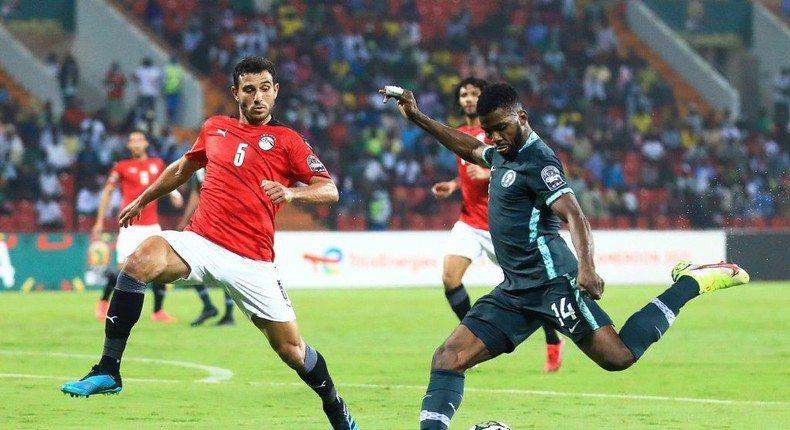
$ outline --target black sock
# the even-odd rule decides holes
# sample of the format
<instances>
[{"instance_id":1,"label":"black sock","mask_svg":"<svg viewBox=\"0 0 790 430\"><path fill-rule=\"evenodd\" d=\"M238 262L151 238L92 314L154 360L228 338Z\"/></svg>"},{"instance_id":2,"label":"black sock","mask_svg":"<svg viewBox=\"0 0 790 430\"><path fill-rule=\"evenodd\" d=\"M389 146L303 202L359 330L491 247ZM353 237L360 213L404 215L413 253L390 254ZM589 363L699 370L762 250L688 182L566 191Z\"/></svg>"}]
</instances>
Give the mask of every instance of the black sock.
<instances>
[{"instance_id":1,"label":"black sock","mask_svg":"<svg viewBox=\"0 0 790 430\"><path fill-rule=\"evenodd\" d=\"M560 343L560 339L556 331L548 324L544 324L543 327L545 333L546 343L552 345L556 345Z\"/></svg>"},{"instance_id":2,"label":"black sock","mask_svg":"<svg viewBox=\"0 0 790 430\"><path fill-rule=\"evenodd\" d=\"M166 288L164 284L158 283L152 283L152 287L154 294L154 312L157 312L161 310L163 306L163 303L166 292Z\"/></svg>"},{"instance_id":3,"label":"black sock","mask_svg":"<svg viewBox=\"0 0 790 430\"><path fill-rule=\"evenodd\" d=\"M300 369L296 369L297 373L304 382L319 395L325 405L336 400L337 394L334 384L329 374L325 360L320 353L308 345L306 345L304 368Z\"/></svg>"},{"instance_id":4,"label":"black sock","mask_svg":"<svg viewBox=\"0 0 790 430\"><path fill-rule=\"evenodd\" d=\"M117 371L128 339L132 329L138 320L142 311L146 284L122 272L119 274L116 288L110 302L105 324L105 339L102 359L99 364L111 370Z\"/></svg>"},{"instance_id":5,"label":"black sock","mask_svg":"<svg viewBox=\"0 0 790 430\"><path fill-rule=\"evenodd\" d=\"M107 275L107 282L104 288L101 300L109 301L111 295L116 285L119 273L115 271L110 271Z\"/></svg>"},{"instance_id":6,"label":"black sock","mask_svg":"<svg viewBox=\"0 0 790 430\"><path fill-rule=\"evenodd\" d=\"M460 406L463 397L464 385L464 375L453 371L435 369L431 371L429 384L427 389L426 394L423 398L420 414L420 430L445 430L449 428L450 422L454 414Z\"/></svg>"},{"instance_id":7,"label":"black sock","mask_svg":"<svg viewBox=\"0 0 790 430\"><path fill-rule=\"evenodd\" d=\"M230 295L229 295L226 290L225 295L225 314L223 318L232 318L235 305L235 303Z\"/></svg>"},{"instance_id":8,"label":"black sock","mask_svg":"<svg viewBox=\"0 0 790 430\"><path fill-rule=\"evenodd\" d=\"M195 289L199 296L203 304L204 309L210 309L215 307L211 301L209 293L208 287L204 285L195 285Z\"/></svg>"},{"instance_id":9,"label":"black sock","mask_svg":"<svg viewBox=\"0 0 790 430\"><path fill-rule=\"evenodd\" d=\"M463 284L459 286L445 291L445 295L452 309L459 319L462 320L466 314L471 308L470 300L467 292Z\"/></svg>"},{"instance_id":10,"label":"black sock","mask_svg":"<svg viewBox=\"0 0 790 430\"><path fill-rule=\"evenodd\" d=\"M695 297L699 295L699 285L692 277L684 276L663 293L630 317L626 322L619 334L623 342L632 352L636 360L642 356L649 346L658 341L669 328L679 313L682 306Z\"/></svg>"}]
</instances>

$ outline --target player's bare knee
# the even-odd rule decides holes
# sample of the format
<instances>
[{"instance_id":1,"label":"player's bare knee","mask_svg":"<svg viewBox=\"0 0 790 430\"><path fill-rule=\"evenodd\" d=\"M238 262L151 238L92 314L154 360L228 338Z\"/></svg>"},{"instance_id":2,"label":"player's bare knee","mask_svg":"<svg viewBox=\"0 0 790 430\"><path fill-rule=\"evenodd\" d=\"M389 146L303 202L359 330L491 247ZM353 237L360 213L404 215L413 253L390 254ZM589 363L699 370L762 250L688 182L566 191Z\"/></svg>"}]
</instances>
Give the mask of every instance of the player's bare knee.
<instances>
[{"instance_id":1,"label":"player's bare knee","mask_svg":"<svg viewBox=\"0 0 790 430\"><path fill-rule=\"evenodd\" d=\"M443 343L434 353L432 361L432 368L435 369L449 370L459 372L464 372L467 368L466 364L462 358L461 349L451 343Z\"/></svg>"},{"instance_id":2,"label":"player's bare knee","mask_svg":"<svg viewBox=\"0 0 790 430\"><path fill-rule=\"evenodd\" d=\"M612 354L604 358L597 363L605 370L614 372L626 370L632 366L635 362L634 355L627 349L624 351L619 352L616 354Z\"/></svg>"},{"instance_id":3,"label":"player's bare knee","mask_svg":"<svg viewBox=\"0 0 790 430\"><path fill-rule=\"evenodd\" d=\"M144 282L149 282L155 279L161 275L165 269L166 265L165 259L161 254L158 249L159 244L155 242L150 242L146 240L131 253L124 261L122 270L130 276Z\"/></svg>"},{"instance_id":4,"label":"player's bare knee","mask_svg":"<svg viewBox=\"0 0 790 430\"><path fill-rule=\"evenodd\" d=\"M443 273L442 280L445 290L447 290L458 287L461 283L461 278L457 276L446 273Z\"/></svg>"},{"instance_id":5,"label":"player's bare knee","mask_svg":"<svg viewBox=\"0 0 790 430\"><path fill-rule=\"evenodd\" d=\"M305 357L304 350L295 344L285 343L281 345L272 345L275 351L283 362L291 368L296 369L302 368L304 365Z\"/></svg>"}]
</instances>

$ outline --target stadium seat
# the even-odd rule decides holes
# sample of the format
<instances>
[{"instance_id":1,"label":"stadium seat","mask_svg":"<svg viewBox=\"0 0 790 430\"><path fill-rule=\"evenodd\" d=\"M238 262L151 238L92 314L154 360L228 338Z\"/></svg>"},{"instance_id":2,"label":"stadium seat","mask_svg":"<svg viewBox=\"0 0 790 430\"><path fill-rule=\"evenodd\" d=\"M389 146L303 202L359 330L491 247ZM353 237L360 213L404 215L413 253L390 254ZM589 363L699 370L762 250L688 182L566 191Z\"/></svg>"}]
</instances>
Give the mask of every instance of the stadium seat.
<instances>
[{"instance_id":1,"label":"stadium seat","mask_svg":"<svg viewBox=\"0 0 790 430\"><path fill-rule=\"evenodd\" d=\"M780 216L776 216L771 218L769 222L770 227L774 229L786 229L790 228L790 219Z\"/></svg>"},{"instance_id":2,"label":"stadium seat","mask_svg":"<svg viewBox=\"0 0 790 430\"><path fill-rule=\"evenodd\" d=\"M650 221L647 216L641 215L636 219L636 228L641 230L645 230L650 229Z\"/></svg>"},{"instance_id":3,"label":"stadium seat","mask_svg":"<svg viewBox=\"0 0 790 430\"><path fill-rule=\"evenodd\" d=\"M612 229L614 226L614 222L612 218L604 216L605 217L599 217L597 220L598 228L601 229Z\"/></svg>"},{"instance_id":4,"label":"stadium seat","mask_svg":"<svg viewBox=\"0 0 790 430\"><path fill-rule=\"evenodd\" d=\"M60 201L59 204L63 217L63 230L70 231L74 229L74 211L72 203L69 201Z\"/></svg>"},{"instance_id":5,"label":"stadium seat","mask_svg":"<svg viewBox=\"0 0 790 430\"><path fill-rule=\"evenodd\" d=\"M75 197L75 183L74 176L70 173L65 172L59 174L58 177L62 192L64 198L69 201L73 201Z\"/></svg>"},{"instance_id":6,"label":"stadium seat","mask_svg":"<svg viewBox=\"0 0 790 430\"><path fill-rule=\"evenodd\" d=\"M678 229L687 229L691 228L691 224L689 218L686 216L682 215L678 215L676 216L675 216L672 223L672 227Z\"/></svg>"},{"instance_id":7,"label":"stadium seat","mask_svg":"<svg viewBox=\"0 0 790 430\"><path fill-rule=\"evenodd\" d=\"M671 223L669 217L668 217L664 215L658 215L654 218L653 222L654 228L658 230L667 230L672 228Z\"/></svg>"},{"instance_id":8,"label":"stadium seat","mask_svg":"<svg viewBox=\"0 0 790 430\"><path fill-rule=\"evenodd\" d=\"M616 216L614 222L614 227L617 229L631 229L633 226L631 220L631 218L627 216Z\"/></svg>"},{"instance_id":9,"label":"stadium seat","mask_svg":"<svg viewBox=\"0 0 790 430\"><path fill-rule=\"evenodd\" d=\"M0 215L0 232L10 232L14 230L14 221L12 216L8 215Z\"/></svg>"},{"instance_id":10,"label":"stadium seat","mask_svg":"<svg viewBox=\"0 0 790 430\"><path fill-rule=\"evenodd\" d=\"M77 231L82 232L90 232L95 222L96 217L92 215L83 214L79 214L76 219L76 227Z\"/></svg>"},{"instance_id":11,"label":"stadium seat","mask_svg":"<svg viewBox=\"0 0 790 430\"><path fill-rule=\"evenodd\" d=\"M364 216L360 215L340 214L337 217L337 229L345 231L362 231L366 229L366 222Z\"/></svg>"}]
</instances>

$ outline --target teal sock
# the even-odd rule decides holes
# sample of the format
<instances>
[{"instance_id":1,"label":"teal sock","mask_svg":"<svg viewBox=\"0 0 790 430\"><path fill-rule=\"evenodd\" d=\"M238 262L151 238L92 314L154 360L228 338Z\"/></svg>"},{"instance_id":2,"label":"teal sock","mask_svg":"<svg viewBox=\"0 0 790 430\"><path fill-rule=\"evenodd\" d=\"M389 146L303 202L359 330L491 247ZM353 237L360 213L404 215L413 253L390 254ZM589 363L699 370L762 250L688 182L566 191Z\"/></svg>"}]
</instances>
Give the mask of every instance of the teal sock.
<instances>
[{"instance_id":1,"label":"teal sock","mask_svg":"<svg viewBox=\"0 0 790 430\"><path fill-rule=\"evenodd\" d=\"M435 369L431 371L430 381L426 393L422 401L422 407L420 413L420 430L446 430L450 427L450 422L454 414L460 405L463 397L464 379L464 375L451 371Z\"/></svg>"},{"instance_id":2,"label":"teal sock","mask_svg":"<svg viewBox=\"0 0 790 430\"><path fill-rule=\"evenodd\" d=\"M692 277L683 277L640 310L632 315L626 322L619 334L623 342L632 351L636 361L644 354L648 347L659 340L674 322L682 306L695 297L699 295L699 285Z\"/></svg>"}]
</instances>

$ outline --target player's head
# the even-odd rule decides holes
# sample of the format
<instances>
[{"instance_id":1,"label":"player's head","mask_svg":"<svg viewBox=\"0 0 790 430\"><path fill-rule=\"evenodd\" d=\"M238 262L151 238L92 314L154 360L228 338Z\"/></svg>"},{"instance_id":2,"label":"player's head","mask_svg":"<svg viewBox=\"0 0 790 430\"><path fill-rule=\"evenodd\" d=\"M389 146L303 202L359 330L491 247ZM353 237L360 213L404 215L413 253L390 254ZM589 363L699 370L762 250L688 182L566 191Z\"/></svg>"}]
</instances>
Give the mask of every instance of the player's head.
<instances>
[{"instance_id":1,"label":"player's head","mask_svg":"<svg viewBox=\"0 0 790 430\"><path fill-rule=\"evenodd\" d=\"M265 123L270 117L273 106L279 90L279 85L276 81L276 70L273 62L263 57L252 56L243 58L235 67L233 73L233 83L232 92L235 98L239 103L240 120L245 123L257 125Z\"/></svg>"},{"instance_id":2,"label":"player's head","mask_svg":"<svg viewBox=\"0 0 790 430\"><path fill-rule=\"evenodd\" d=\"M146 133L143 130L135 129L128 134L127 148L129 149L132 158L136 159L145 157L147 154L147 149L149 144Z\"/></svg>"},{"instance_id":3,"label":"player's head","mask_svg":"<svg viewBox=\"0 0 790 430\"><path fill-rule=\"evenodd\" d=\"M477 104L477 113L480 117L481 125L487 136L496 147L497 152L507 158L512 159L517 155L518 151L524 144L530 129L526 112L521 105L517 91L510 85L506 83L499 83L488 86L481 94Z\"/></svg>"},{"instance_id":4,"label":"player's head","mask_svg":"<svg viewBox=\"0 0 790 430\"><path fill-rule=\"evenodd\" d=\"M480 95L485 88L490 84L487 80L475 77L467 77L457 84L454 91L456 105L467 118L477 118L476 106Z\"/></svg>"}]
</instances>

